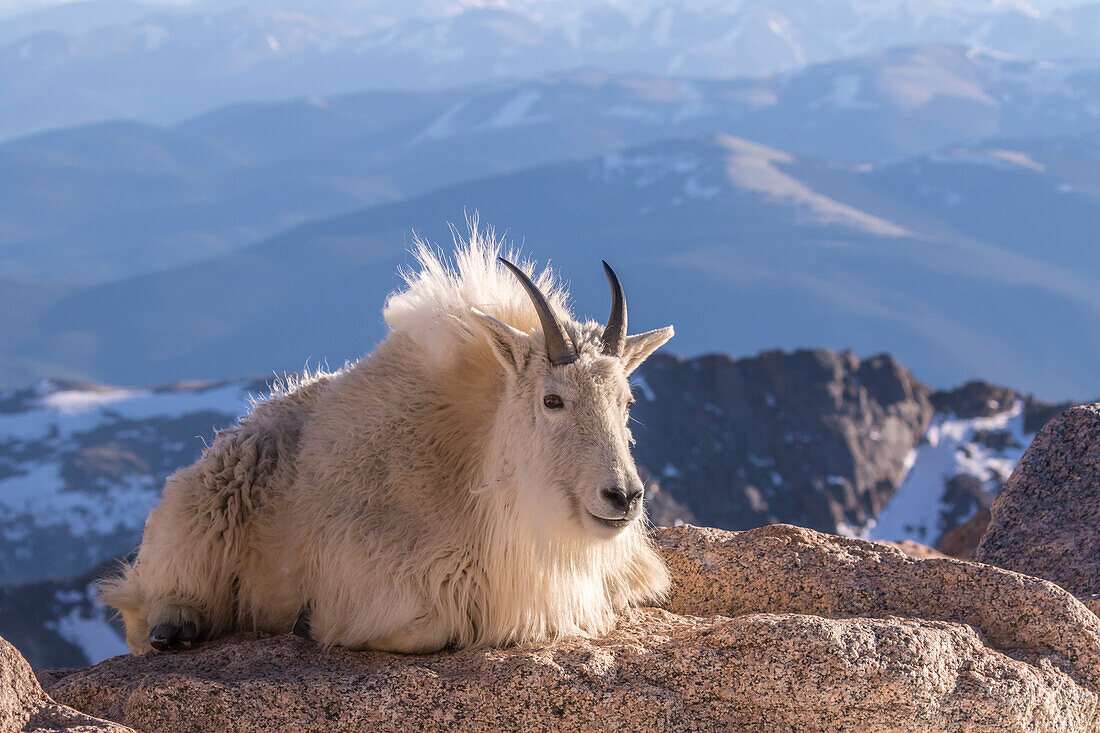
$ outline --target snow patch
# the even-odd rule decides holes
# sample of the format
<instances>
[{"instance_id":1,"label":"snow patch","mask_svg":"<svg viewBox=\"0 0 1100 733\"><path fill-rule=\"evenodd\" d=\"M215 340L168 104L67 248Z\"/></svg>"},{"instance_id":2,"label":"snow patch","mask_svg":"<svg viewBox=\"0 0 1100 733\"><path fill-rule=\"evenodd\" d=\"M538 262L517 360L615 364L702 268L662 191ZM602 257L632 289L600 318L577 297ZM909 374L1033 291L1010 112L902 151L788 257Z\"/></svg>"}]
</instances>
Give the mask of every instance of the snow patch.
<instances>
[{"instance_id":1,"label":"snow patch","mask_svg":"<svg viewBox=\"0 0 1100 733\"><path fill-rule=\"evenodd\" d=\"M849 538L866 540L870 539L869 533L871 528L874 526L874 522L869 523L867 527L852 526L845 522L841 521L837 523L837 534Z\"/></svg>"},{"instance_id":2,"label":"snow patch","mask_svg":"<svg viewBox=\"0 0 1100 733\"><path fill-rule=\"evenodd\" d=\"M410 147L426 140L437 140L452 136L457 133L454 126L454 120L469 105L469 100L461 100L451 106L430 123L428 127L409 142Z\"/></svg>"},{"instance_id":3,"label":"snow patch","mask_svg":"<svg viewBox=\"0 0 1100 733\"><path fill-rule=\"evenodd\" d=\"M605 182L617 177L625 179L633 179L634 185L639 188L649 187L671 176L685 176L699 169L701 164L699 157L689 152L654 154L636 154L627 156L615 151L604 155L602 159L603 177Z\"/></svg>"},{"instance_id":4,"label":"snow patch","mask_svg":"<svg viewBox=\"0 0 1100 733\"><path fill-rule=\"evenodd\" d=\"M203 389L168 391L113 389L59 390L49 382L36 387L37 396L24 411L0 414L0 466L6 469L0 477L0 531L8 542L21 542L36 528L61 527L74 537L88 538L139 529L160 495L161 479L153 474L124 474L109 483L72 487L62 473L65 455L80 449L80 435L122 422L178 418L191 413L211 413L235 417L247 412L251 402L241 383Z\"/></svg>"},{"instance_id":5,"label":"snow patch","mask_svg":"<svg viewBox=\"0 0 1100 733\"><path fill-rule=\"evenodd\" d=\"M42 407L55 410L64 415L76 414L97 408L130 398L139 393L133 390L119 389L109 389L100 391L89 391L73 390L52 392L44 396L39 402Z\"/></svg>"},{"instance_id":6,"label":"snow patch","mask_svg":"<svg viewBox=\"0 0 1100 733\"><path fill-rule=\"evenodd\" d=\"M495 129L518 126L524 124L528 124L539 121L540 118L528 116L531 110L542 96L540 92L533 90L525 90L520 92L497 111L495 115L481 126L486 129Z\"/></svg>"},{"instance_id":7,"label":"snow patch","mask_svg":"<svg viewBox=\"0 0 1100 733\"><path fill-rule=\"evenodd\" d=\"M947 151L929 154L928 160L933 163L949 164L968 163L990 166L1002 170L1026 169L1038 172L1046 171L1046 165L1035 160L1030 154L1020 151L997 148L983 148L979 149L965 148L960 148Z\"/></svg>"},{"instance_id":8,"label":"snow patch","mask_svg":"<svg viewBox=\"0 0 1100 733\"><path fill-rule=\"evenodd\" d=\"M899 489L879 515L870 534L871 538L892 541L908 539L927 544L935 542L941 534L940 517L946 506L943 499L947 481L959 474L970 474L983 482L985 490L991 494L999 490L999 483L1009 475L1033 437L1024 433L1024 405L1018 400L1009 410L993 416L965 419L940 413L935 416L923 442L912 451L907 459L910 466ZM974 440L978 431L1007 432L1012 438L1011 445L1001 450L995 450Z\"/></svg>"},{"instance_id":9,"label":"snow patch","mask_svg":"<svg viewBox=\"0 0 1100 733\"><path fill-rule=\"evenodd\" d=\"M95 600L94 588L89 586L84 597L89 603L76 606L65 615L53 621L48 621L43 625L54 630L62 637L82 650L89 663L94 665L106 659L130 653L128 647L115 629L105 618L106 611Z\"/></svg>"},{"instance_id":10,"label":"snow patch","mask_svg":"<svg viewBox=\"0 0 1100 733\"><path fill-rule=\"evenodd\" d=\"M198 411L211 411L242 415L249 407L249 399L239 383L207 389L160 392L124 389L51 391L40 389L41 397L26 411L0 414L0 443L10 440L23 442L48 440L51 446L59 447L76 433L90 430L106 421L119 420L139 420L160 417L171 418Z\"/></svg>"},{"instance_id":11,"label":"snow patch","mask_svg":"<svg viewBox=\"0 0 1100 733\"><path fill-rule=\"evenodd\" d=\"M160 481L153 476L123 476L116 483L93 492L68 490L58 462L35 466L25 474L7 478L0 485L0 526L5 526L5 538L13 539L7 529L24 522L35 528L65 527L72 537L102 536L140 527L160 496Z\"/></svg>"}]
</instances>

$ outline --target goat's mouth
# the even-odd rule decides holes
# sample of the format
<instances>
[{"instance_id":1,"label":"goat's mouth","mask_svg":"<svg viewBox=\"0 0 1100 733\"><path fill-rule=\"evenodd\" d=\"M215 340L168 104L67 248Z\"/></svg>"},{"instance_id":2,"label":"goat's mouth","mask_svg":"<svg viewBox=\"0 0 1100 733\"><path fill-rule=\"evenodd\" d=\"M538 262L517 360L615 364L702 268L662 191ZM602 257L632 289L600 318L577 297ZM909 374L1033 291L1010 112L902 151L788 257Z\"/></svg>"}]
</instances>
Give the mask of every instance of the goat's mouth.
<instances>
[{"instance_id":1,"label":"goat's mouth","mask_svg":"<svg viewBox=\"0 0 1100 733\"><path fill-rule=\"evenodd\" d=\"M588 512L589 515L594 521L603 526L614 529L620 529L627 526L633 522L636 518L635 516L626 516L619 518L604 518Z\"/></svg>"}]
</instances>

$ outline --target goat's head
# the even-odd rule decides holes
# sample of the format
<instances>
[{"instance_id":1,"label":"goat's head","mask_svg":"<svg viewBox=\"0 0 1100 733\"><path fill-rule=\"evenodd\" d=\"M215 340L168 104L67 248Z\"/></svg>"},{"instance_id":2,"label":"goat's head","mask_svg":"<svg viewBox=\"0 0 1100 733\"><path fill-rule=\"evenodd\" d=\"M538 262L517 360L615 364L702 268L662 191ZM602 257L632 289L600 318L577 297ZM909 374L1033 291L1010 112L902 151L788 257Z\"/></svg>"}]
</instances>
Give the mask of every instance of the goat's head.
<instances>
[{"instance_id":1,"label":"goat's head","mask_svg":"<svg viewBox=\"0 0 1100 733\"><path fill-rule=\"evenodd\" d=\"M507 373L507 385L501 409L511 452L506 458L518 474L518 508L543 526L608 539L616 536L643 515L643 486L630 452L629 410L632 400L629 375L651 354L674 334L672 326L633 336L626 335L627 311L623 290L613 270L603 263L614 298L608 324L580 323L556 315L544 295L524 272L504 259L500 260L523 284L541 323L541 331L528 334L476 310L474 315L487 334L495 354Z\"/></svg>"}]
</instances>

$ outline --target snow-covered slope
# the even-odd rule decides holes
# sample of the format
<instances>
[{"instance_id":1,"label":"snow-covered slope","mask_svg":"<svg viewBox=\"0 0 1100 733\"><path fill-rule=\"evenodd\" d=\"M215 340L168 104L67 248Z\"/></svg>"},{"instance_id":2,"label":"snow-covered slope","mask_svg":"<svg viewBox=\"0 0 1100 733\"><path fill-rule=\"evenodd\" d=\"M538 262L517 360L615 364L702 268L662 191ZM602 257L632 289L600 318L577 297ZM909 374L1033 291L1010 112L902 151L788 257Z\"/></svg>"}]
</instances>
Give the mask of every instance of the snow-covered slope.
<instances>
[{"instance_id":1,"label":"snow-covered slope","mask_svg":"<svg viewBox=\"0 0 1100 733\"><path fill-rule=\"evenodd\" d=\"M91 581L108 571L105 566L77 578L12 586L0 586L0 634L23 651L36 667L76 666L93 663L128 652L120 622L95 600L95 589Z\"/></svg>"},{"instance_id":2,"label":"snow-covered slope","mask_svg":"<svg viewBox=\"0 0 1100 733\"><path fill-rule=\"evenodd\" d=\"M911 466L902 484L886 506L865 532L870 538L892 541L908 539L932 545L948 530L964 522L982 507L987 506L1017 463L1034 435L1025 432L1024 401L1018 399L1005 411L989 416L961 418L953 414L937 412L921 444L914 448L909 458Z\"/></svg>"},{"instance_id":3,"label":"snow-covered slope","mask_svg":"<svg viewBox=\"0 0 1100 733\"><path fill-rule=\"evenodd\" d=\"M212 384L180 384L159 388L129 389L47 380L25 390L0 394L0 634L18 646L38 666L69 666L96 662L127 651L117 624L95 600L92 582L108 572L113 558L127 555L139 542L146 515L159 499L164 480L173 470L193 462L217 429L231 425L250 405L250 395L265 392L264 382L244 380Z\"/></svg>"},{"instance_id":4,"label":"snow-covered slope","mask_svg":"<svg viewBox=\"0 0 1100 733\"><path fill-rule=\"evenodd\" d=\"M105 559L128 553L137 544L146 515L158 499L164 478L175 469L194 460L217 428L230 426L249 404L249 391L263 387L252 382L151 389L120 389L44 381L32 389L0 396L0 583L22 583L81 574Z\"/></svg>"}]
</instances>

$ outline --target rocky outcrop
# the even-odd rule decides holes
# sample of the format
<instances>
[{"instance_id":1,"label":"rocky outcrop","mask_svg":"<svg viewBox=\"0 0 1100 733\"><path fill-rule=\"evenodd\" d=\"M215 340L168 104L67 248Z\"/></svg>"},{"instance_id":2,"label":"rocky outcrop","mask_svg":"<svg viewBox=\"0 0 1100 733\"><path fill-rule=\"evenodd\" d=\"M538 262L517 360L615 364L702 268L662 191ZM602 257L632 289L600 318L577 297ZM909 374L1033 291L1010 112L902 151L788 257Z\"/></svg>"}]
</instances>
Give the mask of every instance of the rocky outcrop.
<instances>
[{"instance_id":1,"label":"rocky outcrop","mask_svg":"<svg viewBox=\"0 0 1100 733\"><path fill-rule=\"evenodd\" d=\"M971 560L981 539L989 525L991 515L989 507L981 508L973 517L964 523L955 527L944 534L937 543L936 549L949 556L964 560Z\"/></svg>"},{"instance_id":2,"label":"rocky outcrop","mask_svg":"<svg viewBox=\"0 0 1100 733\"><path fill-rule=\"evenodd\" d=\"M1090 731L1100 722L1100 620L1056 585L992 567L952 560L915 560L895 548L779 525L743 532L683 527L656 530L657 542L675 578L665 607L636 609L624 614L616 631L599 640L567 640L554 644L412 656L324 649L296 637L236 637L176 655L115 658L86 670L62 670L46 677L48 690L59 702L148 731L373 730L606 730L999 731Z\"/></svg>"},{"instance_id":3,"label":"rocky outcrop","mask_svg":"<svg viewBox=\"0 0 1100 733\"><path fill-rule=\"evenodd\" d=\"M986 382L982 380L973 380L951 390L937 390L930 395L930 401L938 412L948 413L960 418L988 417L1005 411L1010 408L1017 399L1021 397L1015 390Z\"/></svg>"},{"instance_id":4,"label":"rocky outcrop","mask_svg":"<svg viewBox=\"0 0 1100 733\"><path fill-rule=\"evenodd\" d=\"M1076 595L1086 597L1100 592L1100 403L1069 409L1047 424L1037 435L992 505L990 525L974 555L977 560L1052 580Z\"/></svg>"},{"instance_id":5,"label":"rocky outcrop","mask_svg":"<svg viewBox=\"0 0 1100 733\"><path fill-rule=\"evenodd\" d=\"M941 558L945 558L949 557L946 553L942 552L937 549L912 540L889 541L883 540L873 540L878 544L893 547L899 549L910 557L918 559Z\"/></svg>"},{"instance_id":6,"label":"rocky outcrop","mask_svg":"<svg viewBox=\"0 0 1100 733\"><path fill-rule=\"evenodd\" d=\"M930 393L930 401L938 412L948 413L960 418L988 417L1004 412L1012 407L1015 402L1022 401L1024 406L1024 432L1031 434L1036 433L1050 420L1069 407L1072 403L1050 403L1035 399L1032 395L1024 394L1012 389L980 380L973 380L958 387L948 390L938 390Z\"/></svg>"},{"instance_id":7,"label":"rocky outcrop","mask_svg":"<svg viewBox=\"0 0 1100 733\"><path fill-rule=\"evenodd\" d=\"M30 667L16 649L4 639L0 638L0 731L23 731L27 733L46 733L50 731L68 731L72 733L134 733L131 729L119 724L93 717L56 703L45 694Z\"/></svg>"},{"instance_id":8,"label":"rocky outcrop","mask_svg":"<svg viewBox=\"0 0 1100 733\"><path fill-rule=\"evenodd\" d=\"M635 453L638 464L649 470L666 493L691 514L675 516L662 505L654 516L659 522L690 521L693 516L706 524L731 529L745 529L775 522L787 522L834 533L865 525L888 501L906 473L906 458L922 437L934 412L926 389L889 354L861 360L850 352L803 350L793 352L771 351L737 361L724 354L688 359L657 353L640 369L633 415L639 423Z\"/></svg>"}]
</instances>

